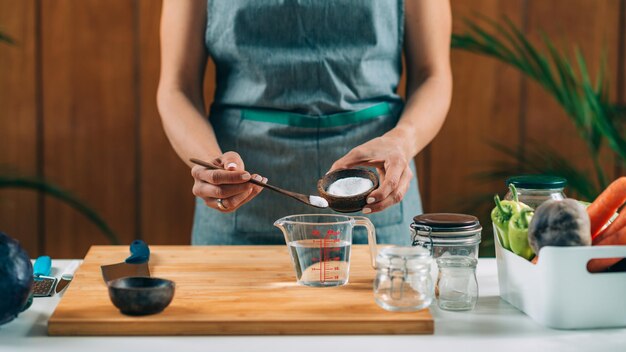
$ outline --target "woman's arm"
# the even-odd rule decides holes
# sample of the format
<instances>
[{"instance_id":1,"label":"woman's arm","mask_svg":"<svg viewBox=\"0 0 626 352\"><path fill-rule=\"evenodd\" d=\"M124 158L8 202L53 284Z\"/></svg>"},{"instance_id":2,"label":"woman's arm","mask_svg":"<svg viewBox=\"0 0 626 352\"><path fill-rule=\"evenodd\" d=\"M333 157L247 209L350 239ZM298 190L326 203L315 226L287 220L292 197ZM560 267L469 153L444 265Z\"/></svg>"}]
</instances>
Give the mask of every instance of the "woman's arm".
<instances>
[{"instance_id":1,"label":"woman's arm","mask_svg":"<svg viewBox=\"0 0 626 352\"><path fill-rule=\"evenodd\" d=\"M206 1L202 0L185 1L169 0L163 0L161 27L161 71L157 97L157 103L165 131L174 149L184 162L191 166L188 157L211 158L222 154L213 130L204 116L205 112L203 97L203 80L207 58L203 40L203 35L206 24Z\"/></svg>"},{"instance_id":2,"label":"woman's arm","mask_svg":"<svg viewBox=\"0 0 626 352\"><path fill-rule=\"evenodd\" d=\"M367 213L380 211L402 200L409 187L413 174L409 166L412 159L427 145L431 142L439 131L446 117L451 100L452 80L450 65L451 12L448 0L405 1L406 18L405 22L405 51L407 71L407 102L397 126L382 136L357 147L333 164L331 170L362 165L376 167L381 175L381 186L368 197L368 205L362 212Z\"/></svg>"},{"instance_id":3,"label":"woman's arm","mask_svg":"<svg viewBox=\"0 0 626 352\"><path fill-rule=\"evenodd\" d=\"M407 72L407 87L406 91L407 101L404 111L396 128L389 132L392 136L397 137L406 144L402 147L409 157L413 158L434 139L441 128L449 109L452 95L452 77L450 63L450 45L452 22L449 1L445 0L406 1L406 24L405 53Z\"/></svg>"},{"instance_id":4,"label":"woman's arm","mask_svg":"<svg viewBox=\"0 0 626 352\"><path fill-rule=\"evenodd\" d=\"M204 34L206 26L206 0L163 0L161 26L161 70L157 98L158 107L166 134L175 151L184 162L192 166L188 159L192 157L208 160L223 166L229 171L208 170L199 166L193 166L192 172L195 182L193 189L194 194L204 199L208 206L224 211L233 211L259 193L262 188L245 182L252 177L263 180L260 176L247 173L243 162L237 153L229 152L222 154L213 129L204 116L203 81L207 57L204 41ZM227 210L219 208L216 199L223 199L223 203Z\"/></svg>"}]
</instances>

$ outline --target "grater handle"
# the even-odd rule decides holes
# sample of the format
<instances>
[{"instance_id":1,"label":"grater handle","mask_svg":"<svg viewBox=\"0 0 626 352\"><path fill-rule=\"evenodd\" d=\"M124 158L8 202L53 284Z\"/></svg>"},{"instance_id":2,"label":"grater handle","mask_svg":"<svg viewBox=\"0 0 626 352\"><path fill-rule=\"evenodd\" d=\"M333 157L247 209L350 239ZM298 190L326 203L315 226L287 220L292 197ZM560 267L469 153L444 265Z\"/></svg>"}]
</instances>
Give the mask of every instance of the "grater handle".
<instances>
[{"instance_id":1,"label":"grater handle","mask_svg":"<svg viewBox=\"0 0 626 352\"><path fill-rule=\"evenodd\" d=\"M33 267L33 272L34 276L48 276L50 275L51 267L51 258L48 256L41 256L36 259L36 260Z\"/></svg>"}]
</instances>

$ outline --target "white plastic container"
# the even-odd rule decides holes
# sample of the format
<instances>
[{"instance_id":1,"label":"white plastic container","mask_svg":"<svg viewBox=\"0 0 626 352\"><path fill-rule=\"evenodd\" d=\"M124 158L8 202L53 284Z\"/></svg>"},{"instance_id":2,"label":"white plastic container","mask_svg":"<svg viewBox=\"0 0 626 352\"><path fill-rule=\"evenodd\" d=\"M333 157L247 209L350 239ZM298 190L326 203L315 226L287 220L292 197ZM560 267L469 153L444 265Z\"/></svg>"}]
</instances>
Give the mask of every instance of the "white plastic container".
<instances>
[{"instance_id":1,"label":"white plastic container","mask_svg":"<svg viewBox=\"0 0 626 352\"><path fill-rule=\"evenodd\" d=\"M500 293L502 298L544 326L559 329L586 329L593 328L626 327L626 272L598 273L589 273L586 268L587 262L593 258L626 258L626 246L553 247L545 247L540 250L539 260L536 265L510 251L503 248L494 234Z\"/></svg>"}]
</instances>

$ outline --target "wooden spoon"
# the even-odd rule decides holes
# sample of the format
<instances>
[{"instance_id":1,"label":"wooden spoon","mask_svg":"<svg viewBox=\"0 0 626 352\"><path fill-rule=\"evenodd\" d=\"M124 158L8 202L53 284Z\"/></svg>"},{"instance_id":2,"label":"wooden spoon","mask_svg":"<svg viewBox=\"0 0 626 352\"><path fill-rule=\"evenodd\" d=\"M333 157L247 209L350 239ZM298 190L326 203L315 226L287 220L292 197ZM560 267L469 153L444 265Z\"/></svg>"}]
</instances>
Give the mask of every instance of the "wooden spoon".
<instances>
[{"instance_id":1,"label":"wooden spoon","mask_svg":"<svg viewBox=\"0 0 626 352\"><path fill-rule=\"evenodd\" d=\"M319 208L328 208L328 203L324 198L317 196L311 195L309 196L302 194L286 190L280 188L251 178L248 182L267 188L284 195L288 196L297 200L307 205ZM223 168L214 164L194 158L190 158L190 161L195 164L214 170L223 170Z\"/></svg>"}]
</instances>

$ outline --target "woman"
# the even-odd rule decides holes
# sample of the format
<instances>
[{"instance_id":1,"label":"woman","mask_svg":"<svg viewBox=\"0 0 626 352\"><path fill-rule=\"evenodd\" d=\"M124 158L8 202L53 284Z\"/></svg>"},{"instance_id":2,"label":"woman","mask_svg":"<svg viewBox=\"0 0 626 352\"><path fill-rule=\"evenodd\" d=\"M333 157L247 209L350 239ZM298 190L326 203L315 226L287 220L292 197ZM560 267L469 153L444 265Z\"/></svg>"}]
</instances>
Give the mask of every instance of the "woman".
<instances>
[{"instance_id":1,"label":"woman","mask_svg":"<svg viewBox=\"0 0 626 352\"><path fill-rule=\"evenodd\" d=\"M190 167L194 180L193 193L197 198L192 240L193 244L269 244L284 243L281 233L272 227L273 221L285 215L315 212L312 208L270 191L260 193L262 188L245 181L253 178L306 194L316 194L316 181L328 171L348 167L376 167L381 180L379 188L372 192L363 211L376 225L379 242L407 244L411 217L422 212L413 159L435 136L443 123L450 104L452 82L449 61L451 26L450 6L447 0L344 0L191 1L163 0L161 29L161 77L158 92L158 105L165 131L175 151ZM216 66L216 94L207 120L202 91L204 70L209 54ZM407 103L395 93L401 74L401 56L403 48L406 56L407 76ZM210 170L188 163L192 156L222 165L226 170ZM355 235L354 243L364 242L362 235Z\"/></svg>"}]
</instances>

